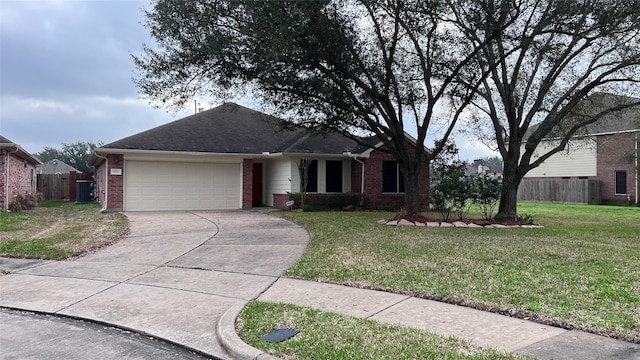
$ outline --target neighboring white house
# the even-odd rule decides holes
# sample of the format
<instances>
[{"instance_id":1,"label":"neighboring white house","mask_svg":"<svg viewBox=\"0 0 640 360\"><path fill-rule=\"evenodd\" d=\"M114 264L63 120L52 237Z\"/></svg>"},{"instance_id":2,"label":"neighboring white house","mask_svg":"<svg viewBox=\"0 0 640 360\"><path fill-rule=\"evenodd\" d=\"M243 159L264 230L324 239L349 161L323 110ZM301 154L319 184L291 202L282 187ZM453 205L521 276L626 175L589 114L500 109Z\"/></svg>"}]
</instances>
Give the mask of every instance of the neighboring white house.
<instances>
[{"instance_id":1,"label":"neighboring white house","mask_svg":"<svg viewBox=\"0 0 640 360\"><path fill-rule=\"evenodd\" d=\"M563 151L553 155L539 166L528 172L525 178L543 178L547 177L551 178L564 177L597 177L597 147L595 135L587 138L578 139L574 139L569 142L567 148ZM533 156L531 162L536 161L541 154L545 154L557 145L559 141L549 141L547 142L541 142Z\"/></svg>"},{"instance_id":2,"label":"neighboring white house","mask_svg":"<svg viewBox=\"0 0 640 360\"><path fill-rule=\"evenodd\" d=\"M586 126L580 133L569 141L566 149L553 155L536 168L531 170L525 175L524 180L541 179L586 179L598 181L599 198L602 203L621 204L638 204L638 197L640 189L640 176L638 168L640 133L640 105L611 113L599 120ZM557 145L559 140L555 139L549 139L540 143L532 158L532 162ZM639 99L608 94L596 94L595 104L611 101L620 101L637 102ZM597 106L590 111L599 111ZM524 153L524 144L520 152ZM536 128L532 127L529 132Z\"/></svg>"}]
</instances>

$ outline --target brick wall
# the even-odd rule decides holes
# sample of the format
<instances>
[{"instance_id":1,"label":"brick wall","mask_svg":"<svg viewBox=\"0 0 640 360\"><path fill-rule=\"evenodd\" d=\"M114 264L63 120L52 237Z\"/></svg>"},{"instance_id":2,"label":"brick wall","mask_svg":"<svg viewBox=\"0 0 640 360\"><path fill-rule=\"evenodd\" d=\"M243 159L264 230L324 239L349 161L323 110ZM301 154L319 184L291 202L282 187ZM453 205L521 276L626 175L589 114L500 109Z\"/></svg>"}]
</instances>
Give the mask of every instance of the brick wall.
<instances>
[{"instance_id":1,"label":"brick wall","mask_svg":"<svg viewBox=\"0 0 640 360\"><path fill-rule=\"evenodd\" d=\"M0 157L0 172L1 176L0 185L0 209L5 210L17 195L35 194L36 186L34 175L35 171L35 166L12 154L6 154ZM6 203L6 199L8 194L8 203Z\"/></svg>"},{"instance_id":2,"label":"brick wall","mask_svg":"<svg viewBox=\"0 0 640 360\"><path fill-rule=\"evenodd\" d=\"M376 209L382 206L404 206L405 202L405 193L382 193L383 177L383 161L396 161L392 155L379 151L373 151L368 159L361 159L365 164L365 179L364 186L367 199L366 208L371 209ZM422 204L423 208L428 208L429 188L429 170L426 166L421 172L419 178L419 192L422 199ZM351 169L352 179L352 192L361 192L361 164L353 160Z\"/></svg>"},{"instance_id":3,"label":"brick wall","mask_svg":"<svg viewBox=\"0 0 640 360\"><path fill-rule=\"evenodd\" d=\"M124 186L124 156L120 154L111 154L107 156L107 160L99 164L96 168L96 176L95 174L97 199L106 210L107 211L122 211L124 202L123 194ZM111 175L111 169L122 169L122 175ZM108 161L108 172L105 172L107 168L107 163Z\"/></svg>"},{"instance_id":4,"label":"brick wall","mask_svg":"<svg viewBox=\"0 0 640 360\"><path fill-rule=\"evenodd\" d=\"M273 207L281 209L287 209L286 203L289 199L289 195L287 194L280 194L274 193L273 196Z\"/></svg>"},{"instance_id":5,"label":"brick wall","mask_svg":"<svg viewBox=\"0 0 640 360\"><path fill-rule=\"evenodd\" d=\"M248 209L252 208L253 204L252 198L253 196L253 159L243 159L242 168L242 209Z\"/></svg>"},{"instance_id":6,"label":"brick wall","mask_svg":"<svg viewBox=\"0 0 640 360\"><path fill-rule=\"evenodd\" d=\"M615 171L627 171L627 193L631 194L631 198L632 203L638 203L635 192L636 184L636 174L635 163L629 161L629 156L634 154L635 148L636 134L632 133L602 135L597 137L597 176L600 181L600 189L601 199L603 203L616 204L628 204L626 195L615 195Z\"/></svg>"}]
</instances>

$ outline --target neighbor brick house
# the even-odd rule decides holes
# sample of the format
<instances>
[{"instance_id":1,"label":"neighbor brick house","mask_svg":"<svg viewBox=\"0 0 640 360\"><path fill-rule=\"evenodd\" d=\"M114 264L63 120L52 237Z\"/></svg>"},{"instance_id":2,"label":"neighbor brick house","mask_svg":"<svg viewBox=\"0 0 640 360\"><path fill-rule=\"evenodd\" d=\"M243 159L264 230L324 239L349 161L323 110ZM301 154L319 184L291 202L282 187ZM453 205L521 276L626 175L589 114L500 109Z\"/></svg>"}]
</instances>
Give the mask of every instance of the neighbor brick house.
<instances>
[{"instance_id":1,"label":"neighbor brick house","mask_svg":"<svg viewBox=\"0 0 640 360\"><path fill-rule=\"evenodd\" d=\"M638 204L638 195L640 184L638 169L639 141L640 137L640 107L637 106L609 114L596 122L587 126L581 133L570 140L566 151L555 154L536 168L527 173L524 179L594 179L598 181L600 202L606 204ZM550 139L540 143L534 157L545 152L559 140ZM600 94L597 96L608 96L614 99L619 97L607 94ZM629 100L634 98L623 97L622 100Z\"/></svg>"},{"instance_id":2,"label":"neighbor brick house","mask_svg":"<svg viewBox=\"0 0 640 360\"><path fill-rule=\"evenodd\" d=\"M0 210L5 211L9 208L9 206L18 195L24 196L34 194L36 189L36 166L41 164L40 160L32 155L17 144L0 135Z\"/></svg>"},{"instance_id":3,"label":"neighbor brick house","mask_svg":"<svg viewBox=\"0 0 640 360\"><path fill-rule=\"evenodd\" d=\"M281 120L239 105L228 103L122 139L95 149L89 163L95 170L97 196L105 211L182 210L236 209L265 205L284 208L290 193L300 192L301 184L298 166L301 159L311 160L307 193L316 194L351 192L366 194L366 207L374 208L385 205L397 206L404 203L404 186L402 174L392 156L384 152L382 143L371 138L357 142L338 134L312 135L300 129L283 129ZM420 176L420 192L425 208L428 203L429 175L427 166ZM407 135L407 139L414 147L416 142Z\"/></svg>"}]
</instances>

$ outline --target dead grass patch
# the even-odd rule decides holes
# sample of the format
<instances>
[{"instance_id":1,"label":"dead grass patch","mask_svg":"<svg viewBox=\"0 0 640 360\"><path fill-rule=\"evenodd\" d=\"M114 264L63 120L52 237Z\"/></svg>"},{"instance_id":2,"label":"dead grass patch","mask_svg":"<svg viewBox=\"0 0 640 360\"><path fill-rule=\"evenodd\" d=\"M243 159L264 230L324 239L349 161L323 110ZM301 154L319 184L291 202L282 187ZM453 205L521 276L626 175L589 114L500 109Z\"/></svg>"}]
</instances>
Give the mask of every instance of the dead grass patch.
<instances>
[{"instance_id":1,"label":"dead grass patch","mask_svg":"<svg viewBox=\"0 0 640 360\"><path fill-rule=\"evenodd\" d=\"M3 231L0 240L0 256L49 259L65 259L86 254L113 243L126 235L128 230L128 223L125 216L119 213L100 213L98 204L85 204L61 203L57 206L38 207L32 210L16 213L4 213L0 214L3 225Z\"/></svg>"}]
</instances>

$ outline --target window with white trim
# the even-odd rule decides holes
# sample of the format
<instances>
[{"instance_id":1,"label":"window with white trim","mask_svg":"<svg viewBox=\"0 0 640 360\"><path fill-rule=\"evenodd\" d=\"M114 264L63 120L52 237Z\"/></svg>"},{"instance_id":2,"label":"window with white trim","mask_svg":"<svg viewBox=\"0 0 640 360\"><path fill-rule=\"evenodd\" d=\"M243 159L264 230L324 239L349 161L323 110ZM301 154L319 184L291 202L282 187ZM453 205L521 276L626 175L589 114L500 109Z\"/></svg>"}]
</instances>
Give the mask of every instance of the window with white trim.
<instances>
[{"instance_id":1,"label":"window with white trim","mask_svg":"<svg viewBox=\"0 0 640 360\"><path fill-rule=\"evenodd\" d=\"M615 171L615 194L618 195L626 195L627 193L627 172L625 171Z\"/></svg>"},{"instance_id":2,"label":"window with white trim","mask_svg":"<svg viewBox=\"0 0 640 360\"><path fill-rule=\"evenodd\" d=\"M399 164L395 161L383 161L383 172L382 176L383 188L383 192L390 193L404 193L405 189L404 178L401 170Z\"/></svg>"}]
</instances>

